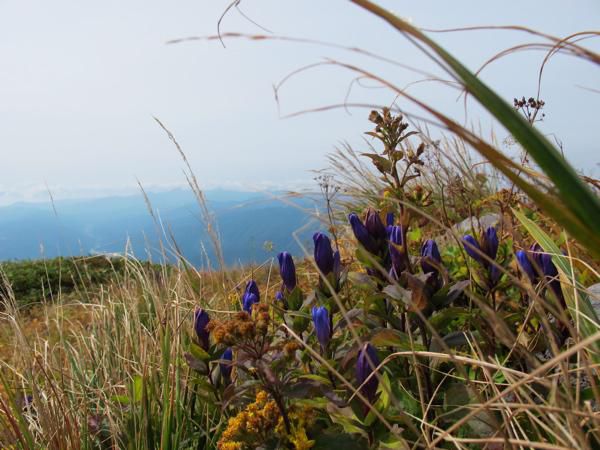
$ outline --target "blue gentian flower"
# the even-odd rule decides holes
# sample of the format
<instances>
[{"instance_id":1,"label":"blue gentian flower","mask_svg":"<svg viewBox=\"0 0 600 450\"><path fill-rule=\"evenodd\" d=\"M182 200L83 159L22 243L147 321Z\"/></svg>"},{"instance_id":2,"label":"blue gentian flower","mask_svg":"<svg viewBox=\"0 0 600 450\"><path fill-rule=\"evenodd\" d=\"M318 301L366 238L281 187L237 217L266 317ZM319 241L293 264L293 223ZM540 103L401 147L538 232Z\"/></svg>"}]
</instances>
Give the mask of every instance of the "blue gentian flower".
<instances>
[{"instance_id":1,"label":"blue gentian flower","mask_svg":"<svg viewBox=\"0 0 600 450\"><path fill-rule=\"evenodd\" d=\"M389 242L388 246L392 264L392 271L397 279L406 268L405 253L406 249L404 247L401 251L397 246L404 246L403 239L403 231L401 226L392 226L389 236Z\"/></svg>"},{"instance_id":2,"label":"blue gentian flower","mask_svg":"<svg viewBox=\"0 0 600 450\"><path fill-rule=\"evenodd\" d=\"M481 249L479 244L473 236L469 235L465 235L463 238L463 246L467 254L478 262L482 264L485 262L480 254Z\"/></svg>"},{"instance_id":3,"label":"blue gentian flower","mask_svg":"<svg viewBox=\"0 0 600 450\"><path fill-rule=\"evenodd\" d=\"M483 235L482 241L482 249L487 256L492 260L495 260L496 258L499 245L499 242L496 230L494 227L488 227Z\"/></svg>"},{"instance_id":4,"label":"blue gentian flower","mask_svg":"<svg viewBox=\"0 0 600 450\"><path fill-rule=\"evenodd\" d=\"M541 254L541 266L543 273L548 281L550 287L554 293L557 298L564 304L564 297L562 292L561 285L558 275L558 271L552 260L552 255L547 253Z\"/></svg>"},{"instance_id":5,"label":"blue gentian flower","mask_svg":"<svg viewBox=\"0 0 600 450\"><path fill-rule=\"evenodd\" d=\"M245 293L251 293L255 295L258 302L260 299L260 294L258 286L255 280L252 279L248 281L248 282L245 289Z\"/></svg>"},{"instance_id":6,"label":"blue gentian flower","mask_svg":"<svg viewBox=\"0 0 600 450\"><path fill-rule=\"evenodd\" d=\"M515 254L518 264L522 272L527 275L531 282L535 284L536 280L537 280L536 271L533 266L530 259L530 255L526 251L522 250L518 250Z\"/></svg>"},{"instance_id":7,"label":"blue gentian flower","mask_svg":"<svg viewBox=\"0 0 600 450\"><path fill-rule=\"evenodd\" d=\"M231 376L232 371L232 367L231 363L221 362L223 363L219 363L220 371L221 374L226 381L229 381ZM221 356L220 359L231 362L233 357L232 348L228 347Z\"/></svg>"},{"instance_id":8,"label":"blue gentian flower","mask_svg":"<svg viewBox=\"0 0 600 450\"><path fill-rule=\"evenodd\" d=\"M326 307L318 307L316 306L312 308L312 317L315 330L317 338L321 346L323 352L325 352L329 342L331 335L331 325L328 311Z\"/></svg>"},{"instance_id":9,"label":"blue gentian flower","mask_svg":"<svg viewBox=\"0 0 600 450\"><path fill-rule=\"evenodd\" d=\"M392 212L390 212L386 214L386 226L393 226L394 224L394 218L395 220L394 213Z\"/></svg>"},{"instance_id":10,"label":"blue gentian flower","mask_svg":"<svg viewBox=\"0 0 600 450\"><path fill-rule=\"evenodd\" d=\"M359 352L356 367L356 375L357 383L360 385L371 375L380 362L375 349L370 343L365 343ZM373 404L379 381L376 375L369 379L369 380L360 390L361 394L367 398Z\"/></svg>"},{"instance_id":11,"label":"blue gentian flower","mask_svg":"<svg viewBox=\"0 0 600 450\"><path fill-rule=\"evenodd\" d=\"M375 210L370 207L367 211L365 219L365 226L372 237L377 241L384 241L386 238L386 228L381 219L380 214Z\"/></svg>"},{"instance_id":12,"label":"blue gentian flower","mask_svg":"<svg viewBox=\"0 0 600 450\"><path fill-rule=\"evenodd\" d=\"M278 254L278 259L279 263L280 275L283 281L284 286L289 292L293 291L297 283L295 265L291 254L285 251Z\"/></svg>"},{"instance_id":13,"label":"blue gentian flower","mask_svg":"<svg viewBox=\"0 0 600 450\"><path fill-rule=\"evenodd\" d=\"M438 268L441 263L441 256L437 244L434 240L430 239L424 242L421 249L421 267L424 273L438 272Z\"/></svg>"},{"instance_id":14,"label":"blue gentian flower","mask_svg":"<svg viewBox=\"0 0 600 450\"><path fill-rule=\"evenodd\" d=\"M326 276L334 270L334 255L329 237L323 233L319 232L313 235L314 247L314 258L317 266L324 276Z\"/></svg>"},{"instance_id":15,"label":"blue gentian flower","mask_svg":"<svg viewBox=\"0 0 600 450\"><path fill-rule=\"evenodd\" d=\"M252 306L260 301L259 300L259 299L254 293L250 292L245 292L242 298L242 302L243 310L250 314L252 313Z\"/></svg>"},{"instance_id":16,"label":"blue gentian flower","mask_svg":"<svg viewBox=\"0 0 600 450\"><path fill-rule=\"evenodd\" d=\"M210 318L207 312L200 308L195 311L194 320L194 329L198 338L199 343L204 350L208 350L209 346L209 333L206 328L209 322L210 322Z\"/></svg>"},{"instance_id":17,"label":"blue gentian flower","mask_svg":"<svg viewBox=\"0 0 600 450\"><path fill-rule=\"evenodd\" d=\"M372 236L367 228L360 219L357 214L351 213L349 216L349 220L354 234L356 238L359 242L365 249L371 253L376 254L378 253L378 245L374 237ZM385 228L384 231L385 234Z\"/></svg>"},{"instance_id":18,"label":"blue gentian flower","mask_svg":"<svg viewBox=\"0 0 600 450\"><path fill-rule=\"evenodd\" d=\"M275 299L278 301L283 301L284 299L284 295L281 291L277 291L275 294Z\"/></svg>"}]
</instances>

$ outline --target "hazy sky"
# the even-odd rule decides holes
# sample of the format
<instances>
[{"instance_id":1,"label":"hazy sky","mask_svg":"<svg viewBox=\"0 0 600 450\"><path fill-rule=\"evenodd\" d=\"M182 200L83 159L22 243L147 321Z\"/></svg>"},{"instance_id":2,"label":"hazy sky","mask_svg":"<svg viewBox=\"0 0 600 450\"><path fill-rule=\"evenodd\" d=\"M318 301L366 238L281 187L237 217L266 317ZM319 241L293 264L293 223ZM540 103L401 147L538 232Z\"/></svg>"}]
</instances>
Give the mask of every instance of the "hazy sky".
<instances>
[{"instance_id":1,"label":"hazy sky","mask_svg":"<svg viewBox=\"0 0 600 450\"><path fill-rule=\"evenodd\" d=\"M213 35L228 0L180 0L176 2L149 0L107 0L100 2L76 0L0 0L0 203L40 196L47 184L57 196L119 192L133 188L137 179L149 187L183 184L182 161L152 117L157 115L172 131L183 146L202 185L250 187L300 184L312 178L311 170L325 167L325 156L342 140L362 149L362 132L368 129L367 110L333 111L280 120L272 86L294 70L328 57L355 63L380 73L402 86L422 78L402 68L372 61L352 53L321 46L270 41L228 40L226 49L218 42L197 41L167 46L166 41L180 37ZM434 70L430 62L387 25L344 0L245 0L241 5L248 16L277 35L319 39L367 49L419 69ZM600 29L600 2L596 0L565 1L540 0L492 2L420 0L381 2L417 25L428 28L515 24L536 28L562 37L576 31ZM598 172L600 145L597 135L600 96L578 86L600 89L600 69L564 56L550 61L542 86L542 97L547 103L547 117L542 129L559 137L569 158L579 167ZM343 101L354 75L338 68L322 67L294 77L280 93L282 114ZM537 72L543 53L525 53L504 59L483 72L483 78L508 98L535 95ZM534 40L531 36L495 31L432 35L474 69L504 47ZM462 108L455 92L428 82L410 87L410 92L463 119ZM349 100L354 102L389 103L394 97L371 85L353 87ZM222 31L265 33L233 10L223 21ZM483 129L490 129L490 119L473 106L469 110L469 120L480 122ZM600 43L588 41L597 51Z\"/></svg>"}]
</instances>

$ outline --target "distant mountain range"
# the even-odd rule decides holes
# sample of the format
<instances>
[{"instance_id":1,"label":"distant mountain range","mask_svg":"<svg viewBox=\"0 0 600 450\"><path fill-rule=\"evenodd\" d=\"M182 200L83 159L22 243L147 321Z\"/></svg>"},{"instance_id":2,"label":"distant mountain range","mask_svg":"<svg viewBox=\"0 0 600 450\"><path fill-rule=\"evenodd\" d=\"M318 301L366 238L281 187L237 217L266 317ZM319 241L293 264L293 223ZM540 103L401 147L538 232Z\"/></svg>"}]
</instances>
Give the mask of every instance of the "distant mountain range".
<instances>
[{"instance_id":1,"label":"distant mountain range","mask_svg":"<svg viewBox=\"0 0 600 450\"><path fill-rule=\"evenodd\" d=\"M179 189L173 191L147 194L156 220L151 216L143 194L85 200L60 200L53 203L18 203L0 208L0 260L48 258L59 256L71 256L104 253L123 253L129 244L129 251L139 258L160 261L164 250L169 260L173 260L171 240L175 241L183 256L197 267L206 267L207 260L215 264L215 255L213 247L202 220L201 210L192 192ZM322 227L312 217L319 205L316 200L302 197L289 199L282 193L270 194L214 190L205 192L209 208L217 223L225 260L228 266L263 261L284 249L296 255L303 252L291 233L298 230L299 241L311 248L310 239L312 233Z\"/></svg>"}]
</instances>

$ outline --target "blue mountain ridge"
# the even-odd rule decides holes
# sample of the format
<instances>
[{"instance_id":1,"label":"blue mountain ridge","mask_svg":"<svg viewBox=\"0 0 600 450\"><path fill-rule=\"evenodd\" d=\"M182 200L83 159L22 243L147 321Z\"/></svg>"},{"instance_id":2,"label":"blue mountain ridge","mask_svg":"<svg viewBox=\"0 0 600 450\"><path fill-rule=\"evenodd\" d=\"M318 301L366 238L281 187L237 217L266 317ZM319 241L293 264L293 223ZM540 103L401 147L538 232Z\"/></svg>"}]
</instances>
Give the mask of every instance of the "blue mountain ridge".
<instances>
[{"instance_id":1,"label":"blue mountain ridge","mask_svg":"<svg viewBox=\"0 0 600 450\"><path fill-rule=\"evenodd\" d=\"M208 262L214 267L216 260L213 246L202 219L201 210L192 192L180 188L166 192L148 193L155 220L150 213L143 194L92 199L60 200L50 203L18 203L0 208L0 260L34 259L107 253L123 253L127 249L140 259L151 259L156 262L162 261L165 254L169 263L175 260L170 242L173 238L186 260L198 267L207 267ZM303 252L292 234L297 230L301 244L311 249L310 236L322 226L312 216L320 206L319 201L308 197L286 197L284 192L264 193L212 190L205 192L208 206L217 224L224 258L227 266L261 262L283 250L299 256Z\"/></svg>"}]
</instances>

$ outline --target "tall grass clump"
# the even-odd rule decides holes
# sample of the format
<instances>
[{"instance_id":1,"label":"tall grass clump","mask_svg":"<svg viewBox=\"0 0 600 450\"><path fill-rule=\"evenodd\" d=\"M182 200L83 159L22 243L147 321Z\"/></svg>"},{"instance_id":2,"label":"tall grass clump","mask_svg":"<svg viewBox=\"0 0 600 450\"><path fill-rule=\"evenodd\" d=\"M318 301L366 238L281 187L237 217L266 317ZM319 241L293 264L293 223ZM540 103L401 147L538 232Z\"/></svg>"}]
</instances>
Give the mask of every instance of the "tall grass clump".
<instances>
[{"instance_id":1,"label":"tall grass clump","mask_svg":"<svg viewBox=\"0 0 600 450\"><path fill-rule=\"evenodd\" d=\"M342 148L330 157L331 169L319 179L325 207L303 256L284 252L257 268L199 272L181 259L180 264L151 270L135 259L125 259L123 272L109 284L68 301L60 299L42 309L42 326L31 332L32 310L20 308L8 281L3 289L0 419L0 446L9 448L94 449L328 449L340 446L349 449L445 448L462 449L590 449L600 447L599 385L600 327L590 286L599 281L598 194L581 178L535 128L535 116L521 114L526 102L537 111L544 106L538 98L509 105L424 33L369 1L351 1L379 16L425 50L505 127L537 165L523 166L503 155L492 139L486 140L367 70L338 62L334 63L375 81L427 111L445 128L445 136L434 140L428 131L411 128L408 118L395 108L372 109L365 149ZM598 56L574 43L547 37L552 51L565 46L571 54L596 62ZM188 174L206 220L217 233L198 183Z\"/></svg>"}]
</instances>

